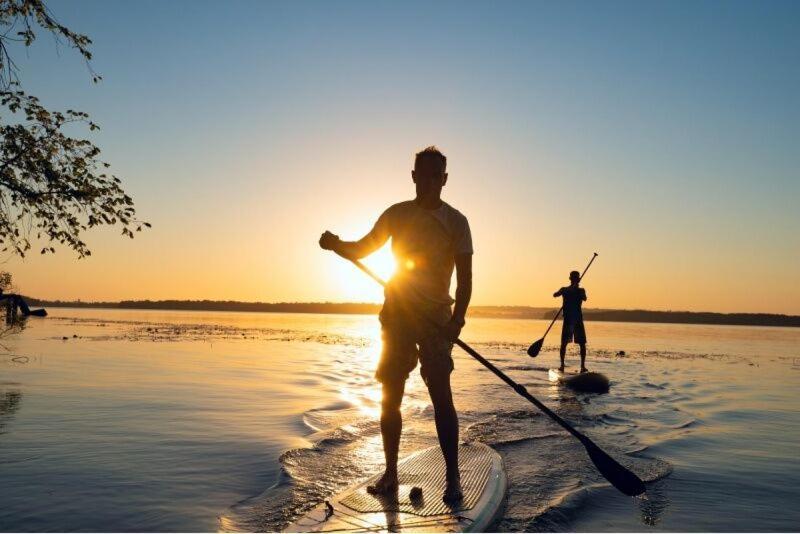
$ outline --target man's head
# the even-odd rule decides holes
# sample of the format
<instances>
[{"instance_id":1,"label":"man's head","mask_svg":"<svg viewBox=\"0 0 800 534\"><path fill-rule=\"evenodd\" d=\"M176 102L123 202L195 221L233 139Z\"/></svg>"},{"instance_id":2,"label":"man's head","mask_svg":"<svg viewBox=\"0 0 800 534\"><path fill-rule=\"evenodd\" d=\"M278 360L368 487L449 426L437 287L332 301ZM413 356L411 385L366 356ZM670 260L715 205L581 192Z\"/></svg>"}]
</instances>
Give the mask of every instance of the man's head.
<instances>
[{"instance_id":1,"label":"man's head","mask_svg":"<svg viewBox=\"0 0 800 534\"><path fill-rule=\"evenodd\" d=\"M577 284L580 280L580 273L577 271L571 271L569 275L570 282L573 284Z\"/></svg>"},{"instance_id":2,"label":"man's head","mask_svg":"<svg viewBox=\"0 0 800 534\"><path fill-rule=\"evenodd\" d=\"M446 157L434 146L430 146L416 154L414 168L412 172L412 177L415 184L417 197L427 197L433 195L437 197L441 194L441 189L445 185L448 176L446 170Z\"/></svg>"}]
</instances>

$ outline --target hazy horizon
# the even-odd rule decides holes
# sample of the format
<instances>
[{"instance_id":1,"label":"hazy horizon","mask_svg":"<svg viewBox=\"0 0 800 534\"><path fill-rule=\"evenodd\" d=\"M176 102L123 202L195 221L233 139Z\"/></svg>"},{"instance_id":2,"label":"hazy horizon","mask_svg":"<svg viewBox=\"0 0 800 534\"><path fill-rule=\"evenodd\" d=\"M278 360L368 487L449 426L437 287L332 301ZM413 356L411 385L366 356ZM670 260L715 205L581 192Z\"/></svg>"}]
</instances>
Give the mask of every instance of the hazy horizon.
<instances>
[{"instance_id":1,"label":"hazy horizon","mask_svg":"<svg viewBox=\"0 0 800 534\"><path fill-rule=\"evenodd\" d=\"M34 295L24 295L39 301L65 304L78 303L85 305L96 304L112 304L148 302L153 303L171 302L182 303L200 303L204 302L240 304L245 305L287 305L308 306L312 305L353 306L374 306L379 308L383 304L383 300L365 301L299 301L295 300L281 301L248 301L228 299L187 299L165 298L154 299L140 298L134 298L118 300L89 300L77 298L68 300L44 298ZM755 314L760 315L781 315L789 317L800 317L800 314L785 314L769 312L755 312L744 310L725 312L707 309L702 310L638 308L610 308L586 306L582 310L587 313L611 311L616 312L650 312L708 314L743 315ZM495 304L471 304L469 309L509 308L528 309L538 311L556 311L560 306L560 302L550 306Z\"/></svg>"},{"instance_id":2,"label":"hazy horizon","mask_svg":"<svg viewBox=\"0 0 800 534\"><path fill-rule=\"evenodd\" d=\"M381 289L346 262L317 248L317 238L326 228L346 238L360 238L390 204L414 197L410 174L414 151L436 143L448 157L449 181L442 196L469 217L474 239L474 305L556 306L552 293L567 282L568 271L583 268L594 250L601 253L585 280L591 308L800 314L800 284L790 282L800 269L800 179L800 70L790 67L800 59L799 3L693 2L577 4L377 4L351 2L334 5L286 3L138 2L49 2L59 22L92 38L93 68L105 79L94 86L80 56L43 35L27 52L13 49L23 87L50 108L86 110L102 129L91 136L136 202L138 216L154 225L131 241L105 229L86 234L92 257L79 261L63 247L54 254L6 261L22 294L64 300L198 299L254 301L381 301ZM386 277L390 261L385 248L367 262Z\"/></svg>"}]
</instances>

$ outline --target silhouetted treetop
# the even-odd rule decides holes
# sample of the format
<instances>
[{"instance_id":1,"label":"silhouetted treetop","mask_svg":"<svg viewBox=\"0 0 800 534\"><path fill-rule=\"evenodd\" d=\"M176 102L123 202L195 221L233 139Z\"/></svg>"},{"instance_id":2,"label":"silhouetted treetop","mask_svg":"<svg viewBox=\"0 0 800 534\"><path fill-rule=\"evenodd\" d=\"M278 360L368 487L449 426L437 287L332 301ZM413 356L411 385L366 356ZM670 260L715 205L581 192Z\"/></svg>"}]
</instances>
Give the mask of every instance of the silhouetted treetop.
<instances>
[{"instance_id":1,"label":"silhouetted treetop","mask_svg":"<svg viewBox=\"0 0 800 534\"><path fill-rule=\"evenodd\" d=\"M86 113L74 110L52 111L43 106L37 97L28 94L21 89L16 66L8 52L8 45L14 41L29 47L37 37L36 31L46 31L77 50L87 62L91 59L90 39L60 24L41 0L0 0L0 124L0 244L2 251L23 256L31 249L33 240L45 240L41 253L55 252L55 244L66 245L82 257L92 254L80 236L91 227L105 225L121 227L122 234L134 238L134 232L150 224L136 219L133 199L123 191L120 179L106 172L110 165L100 160L100 149L88 140L71 137L63 131L67 125L82 125L90 132L99 128ZM94 83L100 79L89 67Z\"/></svg>"}]
</instances>

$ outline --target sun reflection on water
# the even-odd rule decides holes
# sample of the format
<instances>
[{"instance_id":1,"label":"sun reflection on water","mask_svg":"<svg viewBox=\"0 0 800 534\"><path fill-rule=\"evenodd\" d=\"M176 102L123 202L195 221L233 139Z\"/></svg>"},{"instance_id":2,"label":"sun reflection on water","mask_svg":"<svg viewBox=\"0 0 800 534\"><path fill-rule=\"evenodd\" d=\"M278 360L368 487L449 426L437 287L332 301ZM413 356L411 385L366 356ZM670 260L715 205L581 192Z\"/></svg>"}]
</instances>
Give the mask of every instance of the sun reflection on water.
<instances>
[{"instance_id":1,"label":"sun reflection on water","mask_svg":"<svg viewBox=\"0 0 800 534\"><path fill-rule=\"evenodd\" d=\"M376 385L371 387L365 386L356 390L346 386L339 388L339 395L341 399L347 402L369 417L377 419L380 415L380 410L381 394L380 385L376 381Z\"/></svg>"},{"instance_id":2,"label":"sun reflection on water","mask_svg":"<svg viewBox=\"0 0 800 534\"><path fill-rule=\"evenodd\" d=\"M359 334L370 339L369 348L363 353L364 361L363 369L367 370L369 375L368 379L356 385L344 385L339 388L339 397L353 406L365 415L375 419L379 418L382 395L381 384L372 377L377 366L382 350L382 341L379 328L360 329Z\"/></svg>"}]
</instances>

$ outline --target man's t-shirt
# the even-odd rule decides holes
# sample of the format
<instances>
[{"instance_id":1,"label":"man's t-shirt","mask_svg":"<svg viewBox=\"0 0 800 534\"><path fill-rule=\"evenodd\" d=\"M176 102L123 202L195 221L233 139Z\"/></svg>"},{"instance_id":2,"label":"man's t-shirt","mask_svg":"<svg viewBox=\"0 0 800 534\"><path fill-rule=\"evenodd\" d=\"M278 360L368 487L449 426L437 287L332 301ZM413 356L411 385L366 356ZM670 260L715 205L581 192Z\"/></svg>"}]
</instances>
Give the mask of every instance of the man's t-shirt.
<instances>
[{"instance_id":1,"label":"man's t-shirt","mask_svg":"<svg viewBox=\"0 0 800 534\"><path fill-rule=\"evenodd\" d=\"M582 302L586 300L586 293L584 289L580 287L567 286L560 289L556 294L562 296L563 301L564 319L565 323L575 324L582 321Z\"/></svg>"},{"instance_id":2,"label":"man's t-shirt","mask_svg":"<svg viewBox=\"0 0 800 534\"><path fill-rule=\"evenodd\" d=\"M435 210L424 209L413 200L396 204L388 208L379 218L371 234L382 242L392 237L392 250L396 263L395 273L390 282L391 291L402 297L427 303L451 305L453 300L448 293L457 254L473 254L472 238L467 218L457 210L444 202Z\"/></svg>"}]
</instances>

